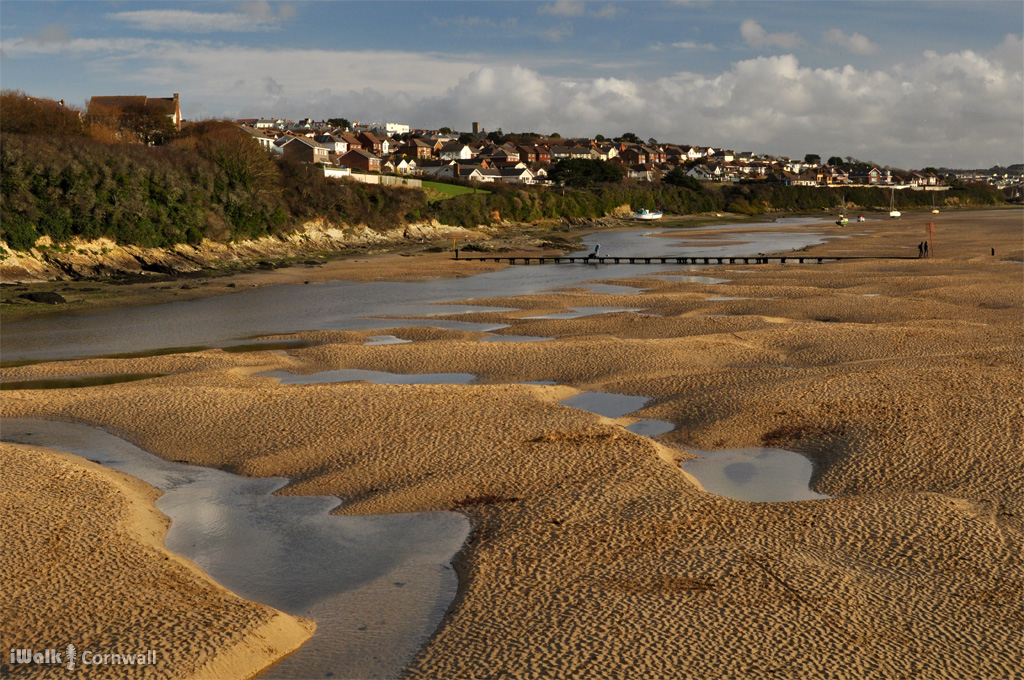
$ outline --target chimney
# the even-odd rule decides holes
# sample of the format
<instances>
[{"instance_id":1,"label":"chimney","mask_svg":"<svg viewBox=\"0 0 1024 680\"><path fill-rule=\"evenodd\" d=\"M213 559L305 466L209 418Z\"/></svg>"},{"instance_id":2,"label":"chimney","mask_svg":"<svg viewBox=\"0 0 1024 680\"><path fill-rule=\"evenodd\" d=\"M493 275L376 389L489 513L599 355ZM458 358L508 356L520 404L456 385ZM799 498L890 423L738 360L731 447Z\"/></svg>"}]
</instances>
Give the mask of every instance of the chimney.
<instances>
[{"instance_id":1,"label":"chimney","mask_svg":"<svg viewBox=\"0 0 1024 680\"><path fill-rule=\"evenodd\" d=\"M179 99L179 93L174 93L173 96L174 101L178 101Z\"/></svg>"}]
</instances>

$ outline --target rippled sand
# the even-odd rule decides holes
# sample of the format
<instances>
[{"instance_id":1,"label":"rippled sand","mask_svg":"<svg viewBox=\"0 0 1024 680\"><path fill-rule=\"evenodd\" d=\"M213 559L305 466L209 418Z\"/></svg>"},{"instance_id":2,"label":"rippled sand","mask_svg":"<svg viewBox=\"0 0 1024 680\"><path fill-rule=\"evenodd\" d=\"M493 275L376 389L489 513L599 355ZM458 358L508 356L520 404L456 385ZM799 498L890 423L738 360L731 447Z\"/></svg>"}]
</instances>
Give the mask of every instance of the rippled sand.
<instances>
[{"instance_id":1,"label":"rippled sand","mask_svg":"<svg viewBox=\"0 0 1024 680\"><path fill-rule=\"evenodd\" d=\"M348 500L347 514L458 508L471 516L475 530L458 560L461 591L445 622L408 671L415 678L563 677L1014 678L1024 666L1024 558L1024 448L1022 220L1020 211L931 214L838 227L828 224L804 228L855 235L809 253L914 254L926 221L940 219L935 259L714 267L699 273L729 280L722 284L694 284L655 276L616 283L644 288L642 295L597 295L574 291L535 297L473 301L520 310L471 316L513 324L501 333L555 337L535 343L478 342L483 335L423 328L387 331L413 343L364 347L366 337L383 331L309 333L327 344L290 351L231 354L218 351L137 359L98 359L4 369L3 380L111 372L160 372L164 378L74 390L4 392L3 415L70 419L105 425L158 455L258 475L284 475L296 480L283 493L334 493ZM799 451L817 463L812 486L829 500L781 504L750 504L709 495L679 469L688 447L705 450L767 445ZM303 373L348 368L405 373L469 372L480 377L475 385L278 384L254 373L278 369ZM642 410L614 421L556 403L585 389L653 397ZM570 319L523 318L590 305L642 310ZM634 435L623 426L652 417L678 426L655 440ZM558 387L511 384L554 379Z\"/></svg>"}]
</instances>

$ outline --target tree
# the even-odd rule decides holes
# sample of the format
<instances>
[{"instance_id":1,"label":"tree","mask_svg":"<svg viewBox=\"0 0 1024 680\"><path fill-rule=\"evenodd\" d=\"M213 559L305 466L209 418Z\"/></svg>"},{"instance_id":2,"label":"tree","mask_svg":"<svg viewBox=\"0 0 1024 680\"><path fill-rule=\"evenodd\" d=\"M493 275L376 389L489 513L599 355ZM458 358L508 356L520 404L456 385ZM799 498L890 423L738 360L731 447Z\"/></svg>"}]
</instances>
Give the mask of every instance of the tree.
<instances>
[{"instance_id":1,"label":"tree","mask_svg":"<svg viewBox=\"0 0 1024 680\"><path fill-rule=\"evenodd\" d=\"M624 174L618 166L599 160L577 159L563 159L554 166L549 174L550 180L572 187L584 187L601 182L620 182Z\"/></svg>"},{"instance_id":2,"label":"tree","mask_svg":"<svg viewBox=\"0 0 1024 680\"><path fill-rule=\"evenodd\" d=\"M503 143L504 140L502 131L499 127L499 129L491 132L486 135L487 139L497 144Z\"/></svg>"},{"instance_id":3,"label":"tree","mask_svg":"<svg viewBox=\"0 0 1024 680\"><path fill-rule=\"evenodd\" d=\"M442 134L451 134L453 130L449 127L445 126L440 128L439 131Z\"/></svg>"},{"instance_id":4,"label":"tree","mask_svg":"<svg viewBox=\"0 0 1024 680\"><path fill-rule=\"evenodd\" d=\"M697 179L686 174L687 170L682 166L675 168L664 175L662 181L670 185L683 187L696 192L705 192L704 188Z\"/></svg>"},{"instance_id":5,"label":"tree","mask_svg":"<svg viewBox=\"0 0 1024 680\"><path fill-rule=\"evenodd\" d=\"M562 138L560 134L556 132L552 132L549 136L549 137L554 139L558 139Z\"/></svg>"},{"instance_id":6,"label":"tree","mask_svg":"<svg viewBox=\"0 0 1024 680\"><path fill-rule=\"evenodd\" d=\"M656 138L652 137L648 139L647 143L652 146L657 145L658 142L657 142Z\"/></svg>"},{"instance_id":7,"label":"tree","mask_svg":"<svg viewBox=\"0 0 1024 680\"><path fill-rule=\"evenodd\" d=\"M469 144L475 140L474 134L467 132L460 134L457 141L462 144Z\"/></svg>"},{"instance_id":8,"label":"tree","mask_svg":"<svg viewBox=\"0 0 1024 680\"><path fill-rule=\"evenodd\" d=\"M329 125L343 128L348 129L351 125L349 120L345 118L329 118L327 121Z\"/></svg>"},{"instance_id":9,"label":"tree","mask_svg":"<svg viewBox=\"0 0 1024 680\"><path fill-rule=\"evenodd\" d=\"M0 128L5 132L28 134L43 134L57 136L84 136L86 132L80 112L56 102L31 98L23 92L15 90L3 90L0 94Z\"/></svg>"},{"instance_id":10,"label":"tree","mask_svg":"<svg viewBox=\"0 0 1024 680\"><path fill-rule=\"evenodd\" d=\"M601 134L597 134L599 135L596 135L595 139L598 143L602 143L608 141L606 137Z\"/></svg>"},{"instance_id":11,"label":"tree","mask_svg":"<svg viewBox=\"0 0 1024 680\"><path fill-rule=\"evenodd\" d=\"M816 165L820 164L821 160L821 156L817 154L806 154L804 158L804 162L809 165Z\"/></svg>"},{"instance_id":12,"label":"tree","mask_svg":"<svg viewBox=\"0 0 1024 680\"><path fill-rule=\"evenodd\" d=\"M615 141L631 143L638 144L642 143L641 137L632 132L627 132L614 139Z\"/></svg>"},{"instance_id":13,"label":"tree","mask_svg":"<svg viewBox=\"0 0 1024 680\"><path fill-rule=\"evenodd\" d=\"M120 130L133 133L146 145L160 145L165 143L175 136L176 130L174 123L168 115L161 111L151 109L143 104L131 104L123 107L119 120Z\"/></svg>"},{"instance_id":14,"label":"tree","mask_svg":"<svg viewBox=\"0 0 1024 680\"><path fill-rule=\"evenodd\" d=\"M843 163L843 159L838 156L833 156L828 159L828 166L841 166Z\"/></svg>"}]
</instances>

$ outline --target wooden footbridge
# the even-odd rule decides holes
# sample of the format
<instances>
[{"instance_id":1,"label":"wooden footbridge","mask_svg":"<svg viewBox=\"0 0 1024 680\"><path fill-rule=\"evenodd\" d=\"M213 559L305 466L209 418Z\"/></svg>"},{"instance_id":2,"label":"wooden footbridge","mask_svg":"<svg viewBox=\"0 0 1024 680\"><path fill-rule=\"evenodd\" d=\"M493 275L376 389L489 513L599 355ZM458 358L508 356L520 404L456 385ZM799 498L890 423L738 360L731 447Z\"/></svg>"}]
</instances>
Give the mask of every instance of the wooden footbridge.
<instances>
[{"instance_id":1,"label":"wooden footbridge","mask_svg":"<svg viewBox=\"0 0 1024 680\"><path fill-rule=\"evenodd\" d=\"M465 261L479 261L526 265L535 264L631 264L664 265L673 264L688 265L798 263L822 263L826 261L877 259L902 260L919 258L908 256L767 256L762 255L746 256L595 256L591 255L545 256L504 255L500 256L462 256L456 250L454 259Z\"/></svg>"}]
</instances>

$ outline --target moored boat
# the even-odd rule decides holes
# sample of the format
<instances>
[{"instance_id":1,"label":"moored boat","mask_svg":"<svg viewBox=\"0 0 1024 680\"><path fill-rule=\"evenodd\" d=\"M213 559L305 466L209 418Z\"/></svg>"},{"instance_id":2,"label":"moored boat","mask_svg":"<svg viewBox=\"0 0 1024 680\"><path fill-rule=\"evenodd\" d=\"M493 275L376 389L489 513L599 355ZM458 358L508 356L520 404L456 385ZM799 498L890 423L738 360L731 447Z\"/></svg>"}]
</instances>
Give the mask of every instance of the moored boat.
<instances>
[{"instance_id":1,"label":"moored boat","mask_svg":"<svg viewBox=\"0 0 1024 680\"><path fill-rule=\"evenodd\" d=\"M632 214L633 218L639 220L654 220L661 219L663 215L663 212L651 211L645 208Z\"/></svg>"}]
</instances>

